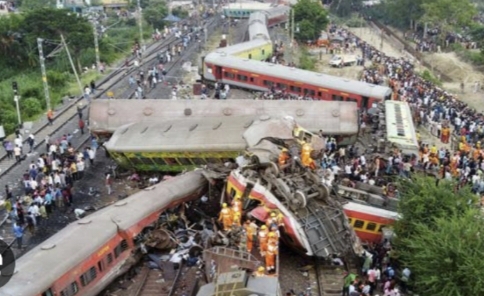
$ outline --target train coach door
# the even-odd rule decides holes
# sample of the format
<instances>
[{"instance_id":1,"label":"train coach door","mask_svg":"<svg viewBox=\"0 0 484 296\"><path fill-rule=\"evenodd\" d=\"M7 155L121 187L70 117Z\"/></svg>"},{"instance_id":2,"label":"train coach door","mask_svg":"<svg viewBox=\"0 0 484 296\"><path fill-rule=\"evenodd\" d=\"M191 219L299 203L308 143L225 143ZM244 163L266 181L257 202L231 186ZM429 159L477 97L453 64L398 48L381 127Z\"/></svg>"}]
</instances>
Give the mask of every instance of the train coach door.
<instances>
[{"instance_id":1,"label":"train coach door","mask_svg":"<svg viewBox=\"0 0 484 296\"><path fill-rule=\"evenodd\" d=\"M223 78L222 75L222 67L218 66L215 66L215 77L218 81L219 80Z\"/></svg>"},{"instance_id":2,"label":"train coach door","mask_svg":"<svg viewBox=\"0 0 484 296\"><path fill-rule=\"evenodd\" d=\"M361 109L369 109L370 107L368 106L369 102L369 98L364 96L362 96L361 107Z\"/></svg>"}]
</instances>

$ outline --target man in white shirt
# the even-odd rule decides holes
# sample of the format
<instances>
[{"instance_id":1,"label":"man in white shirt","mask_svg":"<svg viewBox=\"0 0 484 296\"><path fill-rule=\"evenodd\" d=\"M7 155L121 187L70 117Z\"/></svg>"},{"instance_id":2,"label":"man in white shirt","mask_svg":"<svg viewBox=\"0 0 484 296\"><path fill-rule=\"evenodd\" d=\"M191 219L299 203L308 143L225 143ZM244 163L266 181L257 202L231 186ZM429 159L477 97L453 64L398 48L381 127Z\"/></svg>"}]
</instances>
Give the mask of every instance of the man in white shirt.
<instances>
[{"instance_id":1,"label":"man in white shirt","mask_svg":"<svg viewBox=\"0 0 484 296\"><path fill-rule=\"evenodd\" d=\"M76 208L74 211L76 218L76 219L80 219L84 217L85 213L85 211L81 209Z\"/></svg>"}]
</instances>

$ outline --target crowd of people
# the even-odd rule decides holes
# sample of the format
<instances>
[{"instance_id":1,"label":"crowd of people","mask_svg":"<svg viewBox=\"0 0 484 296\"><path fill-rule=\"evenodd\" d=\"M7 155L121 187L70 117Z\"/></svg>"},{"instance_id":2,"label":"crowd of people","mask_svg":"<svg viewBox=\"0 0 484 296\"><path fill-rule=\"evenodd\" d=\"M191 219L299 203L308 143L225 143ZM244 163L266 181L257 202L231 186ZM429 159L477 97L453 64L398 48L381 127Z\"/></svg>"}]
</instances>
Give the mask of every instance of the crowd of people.
<instances>
[{"instance_id":1,"label":"crowd of people","mask_svg":"<svg viewBox=\"0 0 484 296\"><path fill-rule=\"evenodd\" d=\"M36 160L32 160L22 176L23 194L14 196L13 190L9 185L5 185L5 207L13 224L13 230L18 248L22 249L25 229L33 236L36 230L46 226L50 215L55 211L61 211L74 213L78 219L79 210L72 208L73 200L73 187L75 182L82 179L86 170L94 165L98 144L95 138L91 139L90 146L80 150L75 150L71 143L73 134L66 134L58 139L46 138L45 152L41 153ZM107 183L111 177L107 176Z\"/></svg>"}]
</instances>

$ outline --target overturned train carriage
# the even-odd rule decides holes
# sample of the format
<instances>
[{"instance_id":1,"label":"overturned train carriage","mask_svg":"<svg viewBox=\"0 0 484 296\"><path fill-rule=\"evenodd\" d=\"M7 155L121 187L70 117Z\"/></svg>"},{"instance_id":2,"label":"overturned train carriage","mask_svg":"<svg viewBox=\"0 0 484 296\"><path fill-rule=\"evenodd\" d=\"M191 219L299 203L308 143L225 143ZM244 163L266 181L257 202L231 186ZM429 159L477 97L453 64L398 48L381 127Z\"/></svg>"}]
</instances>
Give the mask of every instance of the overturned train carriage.
<instances>
[{"instance_id":1,"label":"overturned train carriage","mask_svg":"<svg viewBox=\"0 0 484 296\"><path fill-rule=\"evenodd\" d=\"M239 197L247 201L245 209L253 218L265 222L269 219L271 212L278 212L282 217L284 226L281 230L287 244L299 250L303 250L307 255L326 258L334 254L338 255L356 253L361 251L360 242L350 225L339 201L335 200L330 196L328 188L322 184L322 178L315 172L300 166L282 170L275 164L280 149L268 141L263 142L249 149L253 154L250 162L231 172L227 181L227 194L229 198Z\"/></svg>"}]
</instances>

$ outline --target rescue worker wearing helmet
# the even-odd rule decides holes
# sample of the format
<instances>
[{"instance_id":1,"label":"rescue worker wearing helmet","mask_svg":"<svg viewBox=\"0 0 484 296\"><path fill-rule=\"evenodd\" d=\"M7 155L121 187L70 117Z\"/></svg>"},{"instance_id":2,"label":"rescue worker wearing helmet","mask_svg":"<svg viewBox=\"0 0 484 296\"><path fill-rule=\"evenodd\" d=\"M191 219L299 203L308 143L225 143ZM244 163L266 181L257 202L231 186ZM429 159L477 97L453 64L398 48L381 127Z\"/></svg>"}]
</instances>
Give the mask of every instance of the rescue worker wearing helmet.
<instances>
[{"instance_id":1,"label":"rescue worker wearing helmet","mask_svg":"<svg viewBox=\"0 0 484 296\"><path fill-rule=\"evenodd\" d=\"M278 159L278 164L280 169L283 170L288 166L288 161L290 158L290 156L288 150L285 148L283 148L280 153Z\"/></svg>"},{"instance_id":2,"label":"rescue worker wearing helmet","mask_svg":"<svg viewBox=\"0 0 484 296\"><path fill-rule=\"evenodd\" d=\"M230 230L233 224L233 215L232 210L228 207L226 203L223 203L222 205L222 209L220 213L219 220L220 221L223 223L224 230L226 231Z\"/></svg>"},{"instance_id":3,"label":"rescue worker wearing helmet","mask_svg":"<svg viewBox=\"0 0 484 296\"><path fill-rule=\"evenodd\" d=\"M269 240L266 252L265 253L265 260L267 271L270 272L275 271L275 258L278 252L278 248L276 243L275 242L274 237L275 239L275 233L271 233L267 236L269 236Z\"/></svg>"},{"instance_id":4,"label":"rescue worker wearing helmet","mask_svg":"<svg viewBox=\"0 0 484 296\"><path fill-rule=\"evenodd\" d=\"M314 160L311 157L312 148L311 147L309 143L305 143L302 145L301 154L301 161L304 167L307 167L311 169L315 169L316 167Z\"/></svg>"},{"instance_id":5,"label":"rescue worker wearing helmet","mask_svg":"<svg viewBox=\"0 0 484 296\"><path fill-rule=\"evenodd\" d=\"M275 212L273 212L269 215L271 216L266 220L266 225L268 228L272 228L274 226L278 227L277 226L277 216Z\"/></svg>"},{"instance_id":6,"label":"rescue worker wearing helmet","mask_svg":"<svg viewBox=\"0 0 484 296\"><path fill-rule=\"evenodd\" d=\"M263 225L260 229L258 233L259 247L260 252L262 256L264 256L267 249L268 243L268 231L267 226Z\"/></svg>"},{"instance_id":7,"label":"rescue worker wearing helmet","mask_svg":"<svg viewBox=\"0 0 484 296\"><path fill-rule=\"evenodd\" d=\"M239 211L232 210L232 222L234 226L240 227L241 225L241 218L242 213Z\"/></svg>"},{"instance_id":8,"label":"rescue worker wearing helmet","mask_svg":"<svg viewBox=\"0 0 484 296\"><path fill-rule=\"evenodd\" d=\"M237 195L232 202L232 209L234 212L237 211L241 213L242 213L243 209L243 205L241 199L241 197Z\"/></svg>"},{"instance_id":9,"label":"rescue worker wearing helmet","mask_svg":"<svg viewBox=\"0 0 484 296\"><path fill-rule=\"evenodd\" d=\"M259 266L261 267L258 267L257 271L256 271L252 274L256 277L261 277L265 276L265 268L263 266Z\"/></svg>"},{"instance_id":10,"label":"rescue worker wearing helmet","mask_svg":"<svg viewBox=\"0 0 484 296\"><path fill-rule=\"evenodd\" d=\"M252 227L250 220L247 220L245 223L244 227L246 235L246 248L249 253L252 251L254 240L255 242L255 237L257 230Z\"/></svg>"}]
</instances>

